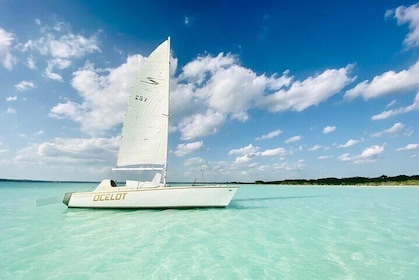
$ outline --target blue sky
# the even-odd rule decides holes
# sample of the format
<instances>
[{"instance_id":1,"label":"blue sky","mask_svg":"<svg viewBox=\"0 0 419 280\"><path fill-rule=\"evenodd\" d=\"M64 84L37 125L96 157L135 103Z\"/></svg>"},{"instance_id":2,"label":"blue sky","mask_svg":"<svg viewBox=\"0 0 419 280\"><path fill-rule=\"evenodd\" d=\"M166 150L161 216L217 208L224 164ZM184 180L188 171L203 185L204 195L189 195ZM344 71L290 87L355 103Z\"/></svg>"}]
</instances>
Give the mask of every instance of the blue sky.
<instances>
[{"instance_id":1,"label":"blue sky","mask_svg":"<svg viewBox=\"0 0 419 280\"><path fill-rule=\"evenodd\" d=\"M127 99L137 71L150 52L170 35L172 53L171 108L168 181L208 180L233 181L278 180L292 178L309 178L419 174L419 3L415 1L374 0L370 1L259 1L256 6L255 1L167 1L42 1L0 0L0 178L63 180L98 180L118 176L110 170L115 166L122 120Z\"/></svg>"}]
</instances>

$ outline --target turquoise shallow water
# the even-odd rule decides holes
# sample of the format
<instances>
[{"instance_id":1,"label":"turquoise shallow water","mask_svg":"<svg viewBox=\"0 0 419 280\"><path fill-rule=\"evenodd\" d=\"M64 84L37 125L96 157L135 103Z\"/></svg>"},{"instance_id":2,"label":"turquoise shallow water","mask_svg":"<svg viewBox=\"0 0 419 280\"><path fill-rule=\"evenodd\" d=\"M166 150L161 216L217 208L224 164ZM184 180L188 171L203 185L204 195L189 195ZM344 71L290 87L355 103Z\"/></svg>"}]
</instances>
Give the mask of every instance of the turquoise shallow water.
<instances>
[{"instance_id":1,"label":"turquoise shallow water","mask_svg":"<svg viewBox=\"0 0 419 280\"><path fill-rule=\"evenodd\" d=\"M419 188L292 187L276 186L242 186L227 209L162 210L110 210L68 209L62 203L35 207L35 199L64 195L65 191L92 190L95 184L85 184L16 182L0 182L0 279L274 279L417 279L419 268Z\"/></svg>"}]
</instances>

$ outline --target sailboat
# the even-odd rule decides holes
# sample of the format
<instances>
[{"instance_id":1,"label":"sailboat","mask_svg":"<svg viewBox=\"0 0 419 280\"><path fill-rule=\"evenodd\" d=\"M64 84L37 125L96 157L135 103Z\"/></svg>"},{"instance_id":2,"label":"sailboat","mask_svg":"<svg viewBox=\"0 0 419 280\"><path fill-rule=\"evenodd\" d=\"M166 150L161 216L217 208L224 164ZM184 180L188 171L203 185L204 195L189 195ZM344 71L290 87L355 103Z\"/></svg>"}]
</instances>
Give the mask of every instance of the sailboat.
<instances>
[{"instance_id":1,"label":"sailboat","mask_svg":"<svg viewBox=\"0 0 419 280\"><path fill-rule=\"evenodd\" d=\"M66 193L62 202L70 208L184 208L207 207L227 207L239 187L235 185L177 186L168 186L166 182L169 124L170 41L170 37L154 50L143 64L137 77L135 84L129 98L123 125L120 145L117 162L116 169L128 172L143 171L156 172L153 179L149 181L126 180L125 185L119 186L114 180L108 179L103 180L93 192L72 192Z\"/></svg>"}]
</instances>

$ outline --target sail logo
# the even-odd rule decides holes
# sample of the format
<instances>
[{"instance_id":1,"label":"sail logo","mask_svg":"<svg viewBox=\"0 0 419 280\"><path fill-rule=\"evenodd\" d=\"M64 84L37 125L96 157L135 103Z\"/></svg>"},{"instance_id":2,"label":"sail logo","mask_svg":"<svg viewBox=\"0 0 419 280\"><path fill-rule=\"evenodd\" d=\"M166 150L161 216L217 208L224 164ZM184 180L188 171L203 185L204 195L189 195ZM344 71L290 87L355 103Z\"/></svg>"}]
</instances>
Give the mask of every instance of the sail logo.
<instances>
[{"instance_id":1,"label":"sail logo","mask_svg":"<svg viewBox=\"0 0 419 280\"><path fill-rule=\"evenodd\" d=\"M157 82L155 78L151 77L147 77L147 80L141 80L141 82L146 83L152 85L157 85L160 83L158 82Z\"/></svg>"}]
</instances>

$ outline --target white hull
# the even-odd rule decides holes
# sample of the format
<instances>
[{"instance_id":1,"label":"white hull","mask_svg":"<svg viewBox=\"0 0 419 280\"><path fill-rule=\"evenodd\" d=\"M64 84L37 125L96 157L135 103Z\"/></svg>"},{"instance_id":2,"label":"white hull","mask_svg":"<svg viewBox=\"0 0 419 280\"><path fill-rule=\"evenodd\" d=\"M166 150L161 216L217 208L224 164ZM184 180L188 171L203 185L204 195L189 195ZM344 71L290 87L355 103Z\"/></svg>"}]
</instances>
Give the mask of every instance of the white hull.
<instances>
[{"instance_id":1,"label":"white hull","mask_svg":"<svg viewBox=\"0 0 419 280\"><path fill-rule=\"evenodd\" d=\"M64 198L63 203L69 207L78 208L184 208L207 207L227 207L238 188L238 186L186 186L184 187L161 187L133 189L128 187L118 187L117 190L111 191L79 192L67 193Z\"/></svg>"}]
</instances>

